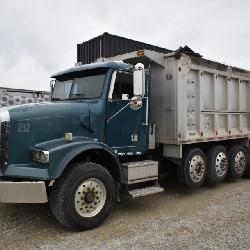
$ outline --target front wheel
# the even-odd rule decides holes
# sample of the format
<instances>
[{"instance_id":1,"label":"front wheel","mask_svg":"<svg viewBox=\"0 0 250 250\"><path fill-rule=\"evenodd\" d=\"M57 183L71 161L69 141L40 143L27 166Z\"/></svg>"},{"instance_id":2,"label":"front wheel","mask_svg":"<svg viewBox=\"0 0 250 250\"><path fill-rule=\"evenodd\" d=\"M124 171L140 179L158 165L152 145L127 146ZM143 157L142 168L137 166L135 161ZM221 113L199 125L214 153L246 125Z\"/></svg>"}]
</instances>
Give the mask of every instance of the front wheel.
<instances>
[{"instance_id":1,"label":"front wheel","mask_svg":"<svg viewBox=\"0 0 250 250\"><path fill-rule=\"evenodd\" d=\"M96 227L104 221L110 212L115 199L115 187L113 179L107 170L99 164L92 163L78 163L70 165L65 173L53 186L50 198L50 205L52 213L59 222L65 226L74 230L80 231Z\"/></svg>"}]
</instances>

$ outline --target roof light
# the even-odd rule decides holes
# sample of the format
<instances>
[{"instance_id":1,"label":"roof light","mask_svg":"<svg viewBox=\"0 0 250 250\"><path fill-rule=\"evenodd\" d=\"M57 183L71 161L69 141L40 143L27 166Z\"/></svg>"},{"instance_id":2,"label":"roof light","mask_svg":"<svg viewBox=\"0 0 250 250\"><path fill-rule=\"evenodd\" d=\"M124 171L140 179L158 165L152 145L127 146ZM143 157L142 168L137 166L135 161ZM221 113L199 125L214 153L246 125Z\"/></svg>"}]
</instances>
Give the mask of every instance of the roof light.
<instances>
[{"instance_id":1,"label":"roof light","mask_svg":"<svg viewBox=\"0 0 250 250\"><path fill-rule=\"evenodd\" d=\"M145 52L144 54L144 50L140 50L137 52L137 56L139 56L137 57L144 56Z\"/></svg>"}]
</instances>

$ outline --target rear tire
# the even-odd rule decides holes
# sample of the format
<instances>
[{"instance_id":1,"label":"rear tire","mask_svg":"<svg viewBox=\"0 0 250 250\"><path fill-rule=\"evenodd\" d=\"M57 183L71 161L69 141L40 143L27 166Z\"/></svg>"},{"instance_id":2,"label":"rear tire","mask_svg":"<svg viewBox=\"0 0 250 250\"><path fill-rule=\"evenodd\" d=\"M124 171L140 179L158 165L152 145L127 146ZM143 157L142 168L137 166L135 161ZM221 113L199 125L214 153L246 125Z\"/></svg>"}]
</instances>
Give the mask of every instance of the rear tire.
<instances>
[{"instance_id":1,"label":"rear tire","mask_svg":"<svg viewBox=\"0 0 250 250\"><path fill-rule=\"evenodd\" d=\"M246 150L247 156L246 154L247 160L247 165L244 175L244 177L249 178L250 178L250 150L248 149Z\"/></svg>"},{"instance_id":2,"label":"rear tire","mask_svg":"<svg viewBox=\"0 0 250 250\"><path fill-rule=\"evenodd\" d=\"M178 178L181 184L183 184L189 188L194 189L199 188L203 183L205 179L207 170L207 164L206 157L202 150L198 148L194 148L189 150L185 153L183 158L182 163L178 168Z\"/></svg>"},{"instance_id":3,"label":"rear tire","mask_svg":"<svg viewBox=\"0 0 250 250\"><path fill-rule=\"evenodd\" d=\"M55 183L52 189L50 197L50 205L52 213L61 224L73 230L80 231L96 227L104 221L110 212L115 199L115 187L113 179L107 170L103 167L101 165L89 162L90 163L78 163L68 166L68 171L59 179Z\"/></svg>"},{"instance_id":4,"label":"rear tire","mask_svg":"<svg viewBox=\"0 0 250 250\"><path fill-rule=\"evenodd\" d=\"M227 150L223 146L219 145L215 145L210 147L206 153L207 159L207 182L210 184L215 184L223 182L226 177L228 171L229 159Z\"/></svg>"},{"instance_id":5,"label":"rear tire","mask_svg":"<svg viewBox=\"0 0 250 250\"><path fill-rule=\"evenodd\" d=\"M246 151L244 147L239 145L235 145L231 147L229 151L229 167L228 176L231 178L237 179L241 178L244 174L247 166L247 157Z\"/></svg>"}]
</instances>

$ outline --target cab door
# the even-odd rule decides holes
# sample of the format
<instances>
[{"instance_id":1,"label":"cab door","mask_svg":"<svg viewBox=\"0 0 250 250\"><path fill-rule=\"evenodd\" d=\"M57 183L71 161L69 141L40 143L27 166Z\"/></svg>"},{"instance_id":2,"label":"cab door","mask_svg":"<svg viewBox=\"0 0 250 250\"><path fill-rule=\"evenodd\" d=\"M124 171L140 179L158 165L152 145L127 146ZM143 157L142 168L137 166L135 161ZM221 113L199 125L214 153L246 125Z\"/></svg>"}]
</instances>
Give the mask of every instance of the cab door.
<instances>
[{"instance_id":1,"label":"cab door","mask_svg":"<svg viewBox=\"0 0 250 250\"><path fill-rule=\"evenodd\" d=\"M138 100L133 97L133 73L124 71L121 72L117 71L113 73L111 82L109 95L107 103L107 110L106 133L106 141L109 146L119 155L139 155L143 153L147 150L148 138L147 132L148 128L146 117L147 119L146 112L147 98L145 97L141 98Z\"/></svg>"}]
</instances>

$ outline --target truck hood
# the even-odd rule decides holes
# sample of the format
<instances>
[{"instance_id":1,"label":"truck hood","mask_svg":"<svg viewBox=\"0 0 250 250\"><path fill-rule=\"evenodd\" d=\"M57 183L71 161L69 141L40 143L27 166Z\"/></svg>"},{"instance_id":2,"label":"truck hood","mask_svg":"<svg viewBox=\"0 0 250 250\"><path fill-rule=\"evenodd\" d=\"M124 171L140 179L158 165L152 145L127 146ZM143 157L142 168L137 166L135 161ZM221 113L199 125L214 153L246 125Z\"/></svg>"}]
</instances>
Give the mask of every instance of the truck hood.
<instances>
[{"instance_id":1,"label":"truck hood","mask_svg":"<svg viewBox=\"0 0 250 250\"><path fill-rule=\"evenodd\" d=\"M37 103L21 105L5 108L9 113L10 115L10 119L13 120L17 120L41 118L46 118L58 116L60 117L75 116L84 116L89 115L89 107L87 103L77 103L63 102L57 103L45 102L43 103Z\"/></svg>"},{"instance_id":2,"label":"truck hood","mask_svg":"<svg viewBox=\"0 0 250 250\"><path fill-rule=\"evenodd\" d=\"M0 118L1 122L7 122L9 127L8 133L9 163L11 163L11 159L15 159L15 163L21 163L30 162L31 158L30 150L37 144L44 142L62 138L64 138L65 133L70 132L75 136L81 136L88 137L90 136L89 123L90 111L88 103L84 102L78 103L64 102L56 103L45 103L21 105L0 109Z\"/></svg>"}]
</instances>

